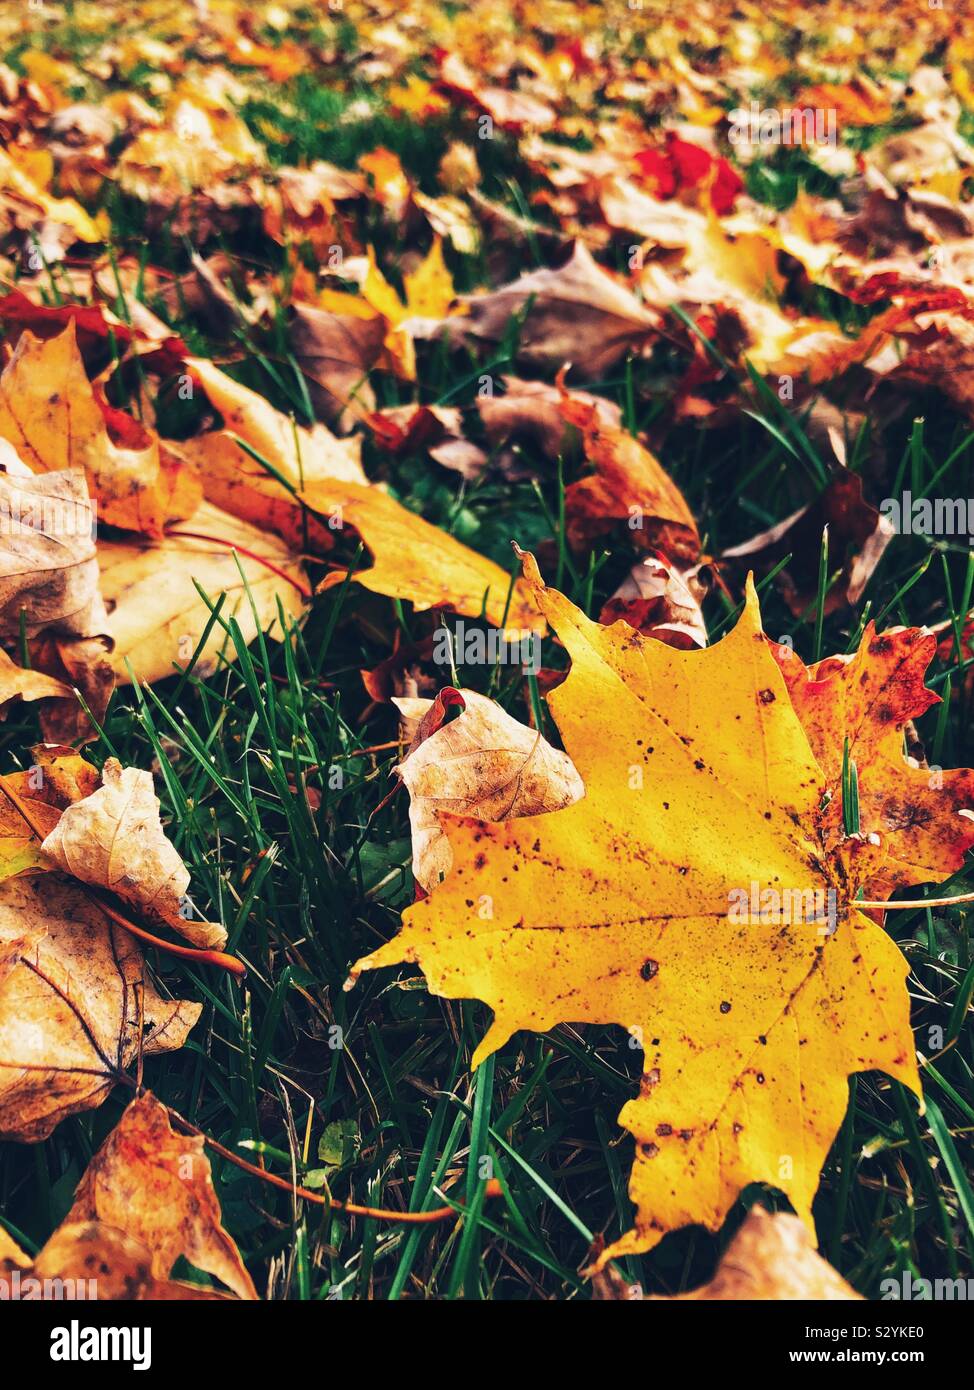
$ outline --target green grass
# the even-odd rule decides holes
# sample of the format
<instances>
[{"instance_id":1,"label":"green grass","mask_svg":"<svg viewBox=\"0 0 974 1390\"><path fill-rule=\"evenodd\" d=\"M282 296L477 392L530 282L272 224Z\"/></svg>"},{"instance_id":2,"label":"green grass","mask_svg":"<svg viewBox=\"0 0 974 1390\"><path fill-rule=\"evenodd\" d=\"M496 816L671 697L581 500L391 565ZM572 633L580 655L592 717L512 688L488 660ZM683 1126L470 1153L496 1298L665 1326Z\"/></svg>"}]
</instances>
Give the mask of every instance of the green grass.
<instances>
[{"instance_id":1,"label":"green grass","mask_svg":"<svg viewBox=\"0 0 974 1390\"><path fill-rule=\"evenodd\" d=\"M155 688L118 690L91 758L100 764L109 754L154 772L168 832L192 872L192 897L201 914L221 920L250 971L244 987L157 954L152 964L171 993L203 1001L204 1015L181 1051L145 1061L145 1084L221 1144L339 1200L411 1212L463 1200L454 1222L417 1228L350 1217L288 1196L214 1155L212 1167L226 1222L261 1290L279 1298L589 1298L580 1274L594 1232L611 1239L632 1225L626 1186L633 1146L616 1117L639 1083L641 1055L621 1028L560 1026L547 1036L520 1033L473 1076L469 1059L490 1018L484 1006L433 998L415 971L385 971L343 991L350 963L392 935L413 894L405 791L384 805L396 752L360 753L397 737L394 709L370 707L358 673L388 656L398 627L406 640L430 621L348 584L317 599L304 625L243 647L231 613L217 607L213 619L239 657L204 682L189 668ZM969 1178L974 1127L974 971L968 910L890 913L888 927L908 957L915 1032L929 1101L924 1117L899 1086L873 1073L852 1080L848 1115L828 1161L814 1211L823 1250L861 1292L875 1297L884 1276L974 1275L974 1207ZM803 426L753 388L749 415L719 431L684 425L669 433L660 455L699 519L706 549L715 554L810 501L825 474ZM394 460L366 451L366 465L407 504L510 569L510 539L540 550L572 599L594 616L637 556L621 533L608 555L572 556L557 521L570 477L538 459L539 491L490 476L467 486L423 456ZM890 623L958 622L972 595L968 548L899 537L889 547L857 611L796 621L771 584L762 589L765 630L809 659L854 647L867 612ZM0 1145L0 1211L26 1245L38 1248L69 1207L77 1180L130 1097L122 1087L98 1110L66 1120L42 1145ZM902 487L966 497L971 475L971 432L937 397L919 398L906 418L849 450L853 468L870 468L870 443L885 453L892 495ZM341 127L342 99L307 91L303 116L274 117L286 138L274 158L324 157L347 163L379 142L391 145L420 180L449 133L377 119ZM780 1193L749 1187L718 1238L693 1227L671 1235L650 1256L626 1261L628 1276L659 1292L676 1292L701 1283L752 1201L784 1207ZM947 767L974 764L970 688L957 651L931 673L946 702L919 722L932 761ZM587 386L618 401L635 431L660 418L680 364L663 351ZM431 351L422 359L421 399L471 406L482 362ZM282 408L301 409L264 362L285 367L286 343L244 333L245 376ZM18 710L0 728L0 771L25 765L38 731L30 710ZM753 172L751 188L790 203L802 173L793 165ZM526 721L532 693L503 671L490 693ZM111 202L119 251L139 247L139 209ZM727 629L735 605L716 592L705 605L711 633ZM531 182L502 141L493 150L500 192L509 174ZM182 269L186 248L160 240L149 248L156 264ZM246 249L273 271L280 253L260 241ZM490 671L460 670L461 683L487 691ZM482 266L454 264L459 284L482 279ZM206 351L199 325L178 321L173 325ZM503 1195L484 1200L485 1176L499 1178ZM245 112L256 129L267 114L257 101ZM973 874L959 874L947 891L969 891ZM563 663L558 647L547 644L545 665ZM409 397L390 387L386 403Z\"/></svg>"},{"instance_id":2,"label":"green grass","mask_svg":"<svg viewBox=\"0 0 974 1390\"><path fill-rule=\"evenodd\" d=\"M245 987L157 959L157 969L171 992L204 1000L204 1016L183 1051L146 1062L146 1084L225 1146L263 1142L267 1167L284 1175L323 1169L318 1146L343 1125L344 1154L326 1176L332 1195L361 1204L415 1210L443 1202L437 1191L451 1179L470 1206L453 1224L413 1229L346 1218L291 1199L217 1158L214 1167L226 1222L261 1285L270 1269L274 1294L292 1297L588 1297L578 1276L591 1232L619 1233L631 1223L625 1187L632 1147L615 1118L637 1084L641 1057L621 1029L560 1027L549 1036L520 1035L472 1078L469 1058L489 1019L483 1006L437 1000L406 970L365 978L351 994L341 990L351 961L392 934L412 892L405 792L372 817L388 790L393 753L355 757L355 750L396 738L395 718L387 707L362 720L367 701L357 673L387 655L399 620L395 606L350 587L321 598L292 642L260 641L206 683L189 671L154 689L118 692L93 756L154 769L169 832L192 872L194 902L204 914L221 918L251 971ZM934 1107L920 1120L913 1101L877 1075L861 1076L815 1206L820 1235L835 1264L867 1295L899 1270L972 1272L974 1213L964 1172L970 1161L974 1043L968 1006L974 985L968 912L891 913L890 926L911 962L915 1028L921 1052L942 1054L924 1076ZM751 421L737 440L715 441L705 467L692 448L665 460L709 528L710 546L727 544L753 527L755 507L770 519L788 514L804 485L778 441ZM37 1245L67 1208L87 1160L117 1119L128 1094L122 1089L97 1112L67 1120L43 1146L2 1146L0 1205ZM924 541L896 540L866 592L874 613L889 608L888 621L917 623L949 614L969 585L969 557L941 549L918 582L897 598L928 554ZM462 507L475 519L473 542L502 556L506 533L537 544L547 525L524 493L487 484L466 489ZM693 1229L672 1235L651 1257L629 1261L629 1275L662 1292L691 1287L707 1275L721 1241ZM952 702L921 720L921 731L943 765L966 765L974 756L962 678ZM618 556L590 579L577 561L565 570L566 589L594 615L617 578ZM770 588L763 603L768 632L792 635L799 654L811 659L816 625L796 623ZM2 729L3 768L18 766L37 734L26 714ZM855 634L856 614L825 620L822 651L843 651ZM911 453L921 490L948 446L924 439ZM423 497L431 466L417 460L396 470L402 494ZM482 1155L505 1186L503 1197L478 1203ZM520 683L502 680L494 692L519 718L529 717ZM558 516L557 484L549 477L542 488L549 515ZM487 672L461 669L460 681L485 690ZM445 474L435 488L458 503L461 489ZM236 623L221 611L216 619L232 647ZM318 791L321 806L310 808L303 787ZM926 1041L933 1028L945 1030L940 1048ZM710 601L711 628L726 615Z\"/></svg>"}]
</instances>

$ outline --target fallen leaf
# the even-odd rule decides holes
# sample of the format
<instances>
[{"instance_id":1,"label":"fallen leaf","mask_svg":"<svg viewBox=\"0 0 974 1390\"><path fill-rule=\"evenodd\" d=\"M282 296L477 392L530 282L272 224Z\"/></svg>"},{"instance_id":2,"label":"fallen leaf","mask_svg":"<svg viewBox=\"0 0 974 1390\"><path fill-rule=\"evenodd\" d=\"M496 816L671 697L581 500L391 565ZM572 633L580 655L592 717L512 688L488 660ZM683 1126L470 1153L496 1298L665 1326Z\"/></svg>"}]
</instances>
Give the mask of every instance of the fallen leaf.
<instances>
[{"instance_id":1,"label":"fallen leaf","mask_svg":"<svg viewBox=\"0 0 974 1390\"><path fill-rule=\"evenodd\" d=\"M402 406L385 408L370 415L366 422L384 446L397 453L408 454L423 450L441 466L451 470L470 480L478 476L488 463L488 455L464 434L463 415L459 408L447 406Z\"/></svg>"},{"instance_id":2,"label":"fallen leaf","mask_svg":"<svg viewBox=\"0 0 974 1390\"><path fill-rule=\"evenodd\" d=\"M941 699L924 685L924 675L938 648L936 635L921 628L894 629L877 635L874 623L868 623L856 654L846 658L830 658L808 668L788 647L773 647L795 709L822 770L831 799L822 817L824 843L828 849L840 841L842 830L841 778L845 740L849 740L849 759L856 764L859 790L860 829L863 836L878 835L888 852L878 869L864 884L866 898L885 901L895 890L919 883L939 882L962 867L966 853L974 844L974 770L922 768L904 754L904 729Z\"/></svg>"},{"instance_id":3,"label":"fallen leaf","mask_svg":"<svg viewBox=\"0 0 974 1390\"><path fill-rule=\"evenodd\" d=\"M93 511L83 472L75 468L36 476L0 473L0 524L3 528L3 543L0 547L0 637L7 641L19 637L22 621L30 638L47 629L75 638L105 631L105 614L98 588L98 566L93 531Z\"/></svg>"},{"instance_id":4,"label":"fallen leaf","mask_svg":"<svg viewBox=\"0 0 974 1390\"><path fill-rule=\"evenodd\" d=\"M42 700L49 698L71 698L72 691L61 682L40 672L18 667L5 652L0 648L0 719L5 718L10 704L17 699L27 702Z\"/></svg>"},{"instance_id":5,"label":"fallen leaf","mask_svg":"<svg viewBox=\"0 0 974 1390\"><path fill-rule=\"evenodd\" d=\"M546 741L539 732L516 721L494 701L473 690L460 690L464 707L458 717L425 737L394 770L409 790L414 878L429 893L449 871L452 860L449 843L441 827L440 814L444 812L495 822L557 810L582 798L585 788L569 758ZM435 705L433 700L394 698L393 702L406 718L419 718Z\"/></svg>"},{"instance_id":6,"label":"fallen leaf","mask_svg":"<svg viewBox=\"0 0 974 1390\"><path fill-rule=\"evenodd\" d=\"M158 438L127 415L99 399L88 380L76 341L73 319L58 336L45 341L23 331L12 358L0 379L0 435L11 442L29 468L41 474L83 468L102 522L159 536L168 520L189 515L197 506L202 490L192 473L161 450Z\"/></svg>"},{"instance_id":7,"label":"fallen leaf","mask_svg":"<svg viewBox=\"0 0 974 1390\"><path fill-rule=\"evenodd\" d=\"M177 1280L159 1280L152 1274L153 1252L140 1241L109 1225L95 1221L71 1221L58 1227L32 1262L21 1250L19 1260L13 1252L4 1253L4 1234L0 1230L0 1270L10 1282L14 1268L20 1271L17 1287L21 1298L43 1297L44 1281L58 1281L48 1286L62 1289L64 1298L81 1297L103 1301L187 1301L224 1299L231 1297L212 1288Z\"/></svg>"},{"instance_id":8,"label":"fallen leaf","mask_svg":"<svg viewBox=\"0 0 974 1390\"><path fill-rule=\"evenodd\" d=\"M164 834L160 819L160 806L150 773L133 767L123 768L116 758L109 757L103 766L101 787L65 809L56 825L43 841L42 851L60 868L86 884L106 889L134 907L142 918L168 926L202 949L222 948L228 935L221 925L190 920L183 912L191 877L174 846Z\"/></svg>"},{"instance_id":9,"label":"fallen leaf","mask_svg":"<svg viewBox=\"0 0 974 1390\"><path fill-rule=\"evenodd\" d=\"M97 1221L137 1240L150 1251L153 1278L166 1280L179 1257L218 1279L242 1299L257 1299L256 1291L235 1244L223 1225L202 1136L180 1133L171 1127L168 1110L148 1091L131 1102L119 1122L94 1157L79 1184L65 1222Z\"/></svg>"},{"instance_id":10,"label":"fallen leaf","mask_svg":"<svg viewBox=\"0 0 974 1390\"><path fill-rule=\"evenodd\" d=\"M637 1141L629 1192L636 1209L636 1227L604 1252L599 1261L651 1249L667 1232L694 1222L716 1231L743 1187L757 1180L782 1188L808 1229L820 1172L846 1110L850 1073L878 1068L919 1092L903 957L893 942L853 904L859 881L882 851L857 844L827 853L819 837L818 810L825 781L762 633L753 585L737 627L714 647L685 653L641 636L624 624L601 628L555 591L545 589L527 556L540 607L573 659L569 678L548 697L567 749L586 787L582 801L546 816L493 824L466 817L443 818L454 864L443 883L406 913L401 935L358 963L352 973L405 961L419 963L433 992L451 998L477 997L494 1008L494 1022L473 1056L476 1066L522 1028L543 1031L566 1021L622 1024L645 1053L641 1090L619 1116ZM815 905L781 911L781 889L812 892ZM766 909L778 902L778 916L731 909L756 895ZM782 1177L781 1154L793 1158L792 1176ZM836 930L821 926L827 901ZM609 716L593 727L596 708Z\"/></svg>"},{"instance_id":11,"label":"fallen leaf","mask_svg":"<svg viewBox=\"0 0 974 1390\"><path fill-rule=\"evenodd\" d=\"M813 618L818 604L819 570L824 526L828 525L828 572L839 576L826 595L825 614L829 614L846 605L856 604L894 534L892 523L864 498L862 477L842 467L836 471L818 497L771 528L722 553L720 561L768 572L789 555L788 567L779 572L778 585L793 615Z\"/></svg>"},{"instance_id":12,"label":"fallen leaf","mask_svg":"<svg viewBox=\"0 0 974 1390\"><path fill-rule=\"evenodd\" d=\"M307 379L310 398L317 416L342 428L355 419L375 408L375 397L367 373L378 361L383 351L386 329L383 319L378 314L365 318L350 314L342 314L301 303L294 303L289 322L289 337L295 359Z\"/></svg>"},{"instance_id":13,"label":"fallen leaf","mask_svg":"<svg viewBox=\"0 0 974 1390\"><path fill-rule=\"evenodd\" d=\"M403 279L407 312L418 317L442 318L446 316L456 294L451 276L443 257L441 237L436 236L426 256L413 272L404 274Z\"/></svg>"},{"instance_id":14,"label":"fallen leaf","mask_svg":"<svg viewBox=\"0 0 974 1390\"><path fill-rule=\"evenodd\" d=\"M79 689L95 721L102 722L115 681L108 653L111 648L107 616L99 587L99 570L93 531L93 509L83 472L75 470L31 476L17 458L17 472L9 462L7 474L0 474L0 518L5 534L0 553L0 638L12 643L23 631L29 639L28 650L34 672L16 677L39 693L46 679L46 690L30 697L41 701L39 712L43 735L50 741L69 742L91 739L96 731L73 689Z\"/></svg>"},{"instance_id":15,"label":"fallen leaf","mask_svg":"<svg viewBox=\"0 0 974 1390\"><path fill-rule=\"evenodd\" d=\"M632 542L644 548L658 547L669 557L693 562L700 554L700 539L692 513L680 491L652 453L624 428L606 422L600 410L566 393L560 406L563 419L581 429L586 457L596 468L595 475L572 483L565 491L565 507L569 537L574 545L586 544L595 537L602 536L621 523L627 525Z\"/></svg>"},{"instance_id":16,"label":"fallen leaf","mask_svg":"<svg viewBox=\"0 0 974 1390\"><path fill-rule=\"evenodd\" d=\"M604 626L621 619L640 632L683 650L706 647L708 643L707 629L700 606L708 586L701 580L699 565L688 571L681 571L661 558L650 556L634 565L626 578L604 605L598 619Z\"/></svg>"},{"instance_id":17,"label":"fallen leaf","mask_svg":"<svg viewBox=\"0 0 974 1390\"><path fill-rule=\"evenodd\" d=\"M0 886L0 1137L32 1143L47 1137L64 1117L99 1106L140 1051L148 1056L180 1047L201 1013L200 1004L162 999L146 978L143 956L133 936L109 920L80 885L54 872L11 879Z\"/></svg>"},{"instance_id":18,"label":"fallen leaf","mask_svg":"<svg viewBox=\"0 0 974 1390\"><path fill-rule=\"evenodd\" d=\"M225 593L228 597L220 616L235 616L247 643L261 631L279 630L279 603L288 619L295 619L304 611L305 574L292 549L271 533L204 502L185 523L162 539L100 540L98 551L102 592L109 611L108 629L112 639L111 666L121 685L134 679L152 683L187 668L203 636L212 612L196 588L197 582L213 604ZM197 657L194 674L203 679L219 667L221 659L234 660L237 652L219 623L213 625Z\"/></svg>"},{"instance_id":19,"label":"fallen leaf","mask_svg":"<svg viewBox=\"0 0 974 1390\"><path fill-rule=\"evenodd\" d=\"M515 359L538 370L558 370L569 362L578 373L591 380L598 380L630 350L638 350L656 338L661 321L657 314L644 307L628 290L598 265L581 243L576 243L571 257L559 268L533 270L512 283L486 294L459 296L468 313L446 319L440 328L452 341L499 344L509 332L512 315L522 318Z\"/></svg>"},{"instance_id":20,"label":"fallen leaf","mask_svg":"<svg viewBox=\"0 0 974 1390\"><path fill-rule=\"evenodd\" d=\"M523 448L537 449L551 464L562 458L569 462L575 461L580 453L581 437L565 418L560 409L564 393L555 385L505 376L496 384L503 387L504 394L479 395L475 403L489 444L495 449L503 449L498 462L505 476L512 479L530 475L532 469L519 455ZM581 391L571 391L570 398L594 409L600 422L607 427L621 427L621 410L612 401Z\"/></svg>"},{"instance_id":21,"label":"fallen leaf","mask_svg":"<svg viewBox=\"0 0 974 1390\"><path fill-rule=\"evenodd\" d=\"M5 774L4 784L24 808L43 836L53 829L65 807L94 791L100 780L97 770L72 749L55 744L39 744L31 750L31 763L27 770ZM50 862L41 850L41 843L12 799L0 790L0 881L31 869L50 870Z\"/></svg>"},{"instance_id":22,"label":"fallen leaf","mask_svg":"<svg viewBox=\"0 0 974 1390\"><path fill-rule=\"evenodd\" d=\"M325 534L353 527L374 555L374 567L356 573L356 581L374 592L409 600L417 610L443 605L469 616L479 616L486 596L486 614L493 624L518 629L536 630L539 617L522 582L512 585L509 577L499 566L472 551L410 511L365 478L358 460L359 440L339 441L320 425L308 432L285 418L263 398L200 359L191 359L189 365L223 418L226 428L194 440L194 456L202 460L206 494L227 510L298 540L302 529L302 501L319 519ZM294 490L289 491L239 447L233 436L247 441ZM327 588L344 581L345 571L333 571L320 586Z\"/></svg>"},{"instance_id":23,"label":"fallen leaf","mask_svg":"<svg viewBox=\"0 0 974 1390\"><path fill-rule=\"evenodd\" d=\"M652 1301L717 1301L721 1300L816 1301L858 1300L862 1297L816 1252L806 1227L797 1217L785 1212L772 1214L759 1206L754 1206L726 1250L712 1279L698 1289L669 1297L650 1295Z\"/></svg>"}]
</instances>

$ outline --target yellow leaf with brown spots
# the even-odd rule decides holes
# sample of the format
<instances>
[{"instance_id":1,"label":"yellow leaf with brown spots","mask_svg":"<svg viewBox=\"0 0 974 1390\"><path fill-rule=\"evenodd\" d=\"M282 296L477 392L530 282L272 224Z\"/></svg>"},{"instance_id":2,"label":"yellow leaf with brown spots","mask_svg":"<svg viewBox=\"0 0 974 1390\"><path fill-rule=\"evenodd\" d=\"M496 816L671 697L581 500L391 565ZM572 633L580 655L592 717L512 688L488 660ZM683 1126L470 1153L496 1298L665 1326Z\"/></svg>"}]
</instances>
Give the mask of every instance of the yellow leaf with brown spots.
<instances>
[{"instance_id":1,"label":"yellow leaf with brown spots","mask_svg":"<svg viewBox=\"0 0 974 1390\"><path fill-rule=\"evenodd\" d=\"M357 971L409 961L420 965L434 994L481 999L494 1009L494 1022L473 1057L476 1066L522 1028L545 1031L562 1022L623 1025L645 1056L639 1094L623 1108L619 1119L637 1140L630 1189L637 1224L599 1259L650 1250L668 1232L694 1222L716 1231L744 1185L762 1181L782 1189L812 1233L811 1207L824 1161L846 1110L849 1074L877 1068L919 1091L902 954L885 933L853 905L857 889L885 851L856 839L825 849L818 814L826 777L811 749L763 632L753 584L740 622L720 643L701 651L678 651L618 623L603 628L542 582L530 556L526 562L540 608L572 658L571 674L548 698L565 745L586 786L583 800L551 814L493 823L444 815L454 866L442 884L405 913L401 935L358 963Z\"/></svg>"}]
</instances>

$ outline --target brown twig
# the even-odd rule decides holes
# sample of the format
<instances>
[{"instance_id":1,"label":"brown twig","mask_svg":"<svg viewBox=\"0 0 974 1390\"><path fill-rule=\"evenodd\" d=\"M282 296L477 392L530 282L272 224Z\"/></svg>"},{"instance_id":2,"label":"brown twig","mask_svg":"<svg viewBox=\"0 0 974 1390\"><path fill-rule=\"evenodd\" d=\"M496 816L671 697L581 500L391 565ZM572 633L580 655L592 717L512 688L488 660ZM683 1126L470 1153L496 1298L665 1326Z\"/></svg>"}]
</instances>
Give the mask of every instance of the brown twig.
<instances>
[{"instance_id":1,"label":"brown twig","mask_svg":"<svg viewBox=\"0 0 974 1390\"><path fill-rule=\"evenodd\" d=\"M458 1214L454 1207L446 1206L415 1212L401 1212L349 1203L305 1188L255 1165L240 1157L173 1110L167 1107L170 1120L202 1139L207 1146L242 1170L294 1196L348 1215L409 1224L432 1224L456 1218ZM486 1184L485 1197L495 1197L503 1194L499 1180L491 1179Z\"/></svg>"},{"instance_id":2,"label":"brown twig","mask_svg":"<svg viewBox=\"0 0 974 1390\"><path fill-rule=\"evenodd\" d=\"M79 887L96 901L109 918L138 938L163 951L200 965L211 965L225 970L236 978L243 979L247 973L247 966L237 958L219 951L186 947L165 941L133 922L116 907L110 894L95 886L77 880ZM5 776L0 774L0 789L24 820L34 837L42 842L46 835L17 793L10 787Z\"/></svg>"}]
</instances>

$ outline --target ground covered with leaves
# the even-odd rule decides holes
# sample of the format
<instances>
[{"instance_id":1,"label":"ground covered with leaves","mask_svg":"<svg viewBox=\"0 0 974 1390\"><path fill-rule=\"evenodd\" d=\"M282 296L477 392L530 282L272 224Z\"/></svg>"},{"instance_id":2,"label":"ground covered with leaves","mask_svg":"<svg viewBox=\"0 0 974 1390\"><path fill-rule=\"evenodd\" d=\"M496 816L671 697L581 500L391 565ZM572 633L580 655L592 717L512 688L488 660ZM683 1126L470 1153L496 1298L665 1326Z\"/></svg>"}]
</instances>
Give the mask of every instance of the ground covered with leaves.
<instances>
[{"instance_id":1,"label":"ground covered with leaves","mask_svg":"<svg viewBox=\"0 0 974 1390\"><path fill-rule=\"evenodd\" d=\"M39 3L0 17L0 1016L0 1271L5 1279L99 1276L100 1297L338 1299L908 1296L912 1280L974 1278L974 966L970 945L974 784L974 45L960 7L528 0L518 3Z\"/></svg>"}]
</instances>

